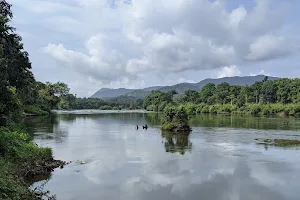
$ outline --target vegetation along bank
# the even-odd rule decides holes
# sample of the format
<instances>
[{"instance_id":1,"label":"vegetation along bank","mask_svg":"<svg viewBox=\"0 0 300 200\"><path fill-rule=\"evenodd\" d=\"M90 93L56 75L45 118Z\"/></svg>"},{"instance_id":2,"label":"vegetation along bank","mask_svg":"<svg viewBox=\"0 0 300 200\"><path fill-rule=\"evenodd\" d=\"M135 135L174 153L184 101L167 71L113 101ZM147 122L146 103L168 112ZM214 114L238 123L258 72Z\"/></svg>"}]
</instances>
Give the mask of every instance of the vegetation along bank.
<instances>
[{"instance_id":1,"label":"vegetation along bank","mask_svg":"<svg viewBox=\"0 0 300 200\"><path fill-rule=\"evenodd\" d=\"M271 115L276 114L286 116L290 115L293 116L299 116L300 112L300 79L294 79L282 78L272 81L266 76L263 80L252 85L241 86L231 85L225 82L217 85L209 83L202 88L201 91L194 91L190 90L185 92L181 97L175 99L174 95L176 91L167 92L153 91L144 101L143 106L146 110L153 111L161 111L170 106L182 106L188 114L212 113L217 114L242 114L265 115Z\"/></svg>"},{"instance_id":2,"label":"vegetation along bank","mask_svg":"<svg viewBox=\"0 0 300 200\"><path fill-rule=\"evenodd\" d=\"M29 189L29 186L40 176L49 176L53 169L67 164L62 161L54 160L51 149L38 147L35 143L32 142L32 138L26 133L26 130L16 123L24 113L31 113L40 115L45 114L49 114L50 111L57 106L63 96L68 93L69 89L64 83L43 83L36 81L31 71L31 64L29 60L28 53L24 50L21 37L16 33L14 28L10 25L13 15L11 11L11 5L4 0L0 0L0 5L0 99L0 193L0 199L27 200L47 198L54 199L54 197L50 195L41 188Z\"/></svg>"}]
</instances>

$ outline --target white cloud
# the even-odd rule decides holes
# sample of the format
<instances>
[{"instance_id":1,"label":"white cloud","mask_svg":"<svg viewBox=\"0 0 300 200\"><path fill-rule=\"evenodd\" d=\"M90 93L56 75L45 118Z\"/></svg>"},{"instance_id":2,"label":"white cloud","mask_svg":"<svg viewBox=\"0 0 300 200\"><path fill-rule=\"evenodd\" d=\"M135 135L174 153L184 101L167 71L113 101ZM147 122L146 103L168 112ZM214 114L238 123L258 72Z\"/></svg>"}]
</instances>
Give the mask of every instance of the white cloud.
<instances>
[{"instance_id":1,"label":"white cloud","mask_svg":"<svg viewBox=\"0 0 300 200\"><path fill-rule=\"evenodd\" d=\"M240 76L241 74L241 73L237 66L233 65L231 66L226 66L217 71L215 71L215 77L218 78L229 77L236 76Z\"/></svg>"},{"instance_id":2,"label":"white cloud","mask_svg":"<svg viewBox=\"0 0 300 200\"><path fill-rule=\"evenodd\" d=\"M234 65L244 66L248 63L276 59L290 54L295 51L294 46L299 46L286 32L282 31L286 26L286 12L280 4L276 5L270 0L258 0L253 8L246 8L242 4L229 12L226 3L232 3L228 0L220 1L198 0L167 0L163 1L155 0L137 0L125 1L87 0L67 1L47 0L41 1L33 0L15 1L11 2L26 12L26 19L31 21L37 28L41 27L46 28L45 37L49 44L44 46L47 54L53 59L58 60L61 66L67 66L84 77L92 79L103 85L113 85L119 82L129 85L134 85L143 75L154 76L160 76L169 72L175 73L192 70L216 70L223 66L230 66L217 73L217 77L224 76L240 75L241 73ZM15 23L23 23L19 16Z\"/></svg>"},{"instance_id":3,"label":"white cloud","mask_svg":"<svg viewBox=\"0 0 300 200\"><path fill-rule=\"evenodd\" d=\"M247 59L252 60L266 60L286 55L292 52L292 48L283 37L277 37L273 35L265 35L258 38L252 43L250 45L250 52L246 57Z\"/></svg>"},{"instance_id":4,"label":"white cloud","mask_svg":"<svg viewBox=\"0 0 300 200\"><path fill-rule=\"evenodd\" d=\"M67 12L72 12L74 11L73 7L65 4L49 0L42 0L44 1L38 0L21 0L23 1L15 0L10 0L10 3L14 6L16 5L21 7L35 14L41 14L52 13Z\"/></svg>"}]
</instances>

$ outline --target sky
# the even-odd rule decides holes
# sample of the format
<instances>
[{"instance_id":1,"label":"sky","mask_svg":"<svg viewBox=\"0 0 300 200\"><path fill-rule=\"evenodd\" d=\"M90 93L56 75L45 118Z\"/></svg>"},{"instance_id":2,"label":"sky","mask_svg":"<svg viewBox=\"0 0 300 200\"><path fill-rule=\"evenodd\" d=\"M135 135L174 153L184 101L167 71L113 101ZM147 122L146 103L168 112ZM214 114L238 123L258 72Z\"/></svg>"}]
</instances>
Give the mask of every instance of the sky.
<instances>
[{"instance_id":1,"label":"sky","mask_svg":"<svg viewBox=\"0 0 300 200\"><path fill-rule=\"evenodd\" d=\"M141 88L160 85L171 85L183 82L198 82L206 78L216 78L232 76L245 76L261 74L282 77L300 77L300 55L299 15L300 0L155 0L7 0L13 5L12 9L14 14L12 25L17 28L17 32L22 36L25 49L29 52L33 72L37 80L54 82L61 81L67 83L75 95L82 97L88 97L102 87L117 88L123 87L130 88Z\"/></svg>"}]
</instances>

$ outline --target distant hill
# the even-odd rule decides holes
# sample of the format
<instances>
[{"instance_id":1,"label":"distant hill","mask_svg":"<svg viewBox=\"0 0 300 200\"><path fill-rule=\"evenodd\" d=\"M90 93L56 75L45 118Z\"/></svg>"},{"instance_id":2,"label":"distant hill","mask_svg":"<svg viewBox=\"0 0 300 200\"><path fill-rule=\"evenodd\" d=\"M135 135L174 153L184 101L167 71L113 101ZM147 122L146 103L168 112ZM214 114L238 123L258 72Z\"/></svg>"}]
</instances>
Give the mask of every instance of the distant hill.
<instances>
[{"instance_id":1,"label":"distant hill","mask_svg":"<svg viewBox=\"0 0 300 200\"><path fill-rule=\"evenodd\" d=\"M105 88L101 88L101 89L96 92L96 93L91 96L91 98L111 98L123 95L125 95L125 94L130 92L134 90L132 89L121 88L115 89Z\"/></svg>"},{"instance_id":2,"label":"distant hill","mask_svg":"<svg viewBox=\"0 0 300 200\"><path fill-rule=\"evenodd\" d=\"M231 85L238 85L240 86L251 85L258 81L262 81L263 80L265 76L263 75L259 75L255 76L247 76L241 77L237 76L233 77L227 77L216 79L206 79L197 83L196 82L197 87L201 89L203 87L207 84L209 83L213 83L216 85L225 82L229 83ZM268 79L273 81L279 78L277 77L270 77L269 75Z\"/></svg>"},{"instance_id":3,"label":"distant hill","mask_svg":"<svg viewBox=\"0 0 300 200\"><path fill-rule=\"evenodd\" d=\"M169 86L158 86L150 87L142 89L129 89L123 88L115 89L103 88L99 90L93 95L92 94L91 98L111 98L121 96L128 96L138 98L144 98L150 94L152 90L159 90L163 92L167 92L172 90L176 90L178 94L177 96L183 95L185 91L189 90L193 90L200 91L205 85L209 83L213 83L217 85L221 83L226 82L230 84L231 85L241 85L239 86L251 85L255 83L257 81L261 81L264 79L264 75L258 75L256 76L249 76L241 77L237 76L233 77L227 77L215 79L206 79L201 81L197 83L180 83L175 85ZM278 77L269 77L269 80L274 80L278 79Z\"/></svg>"}]
</instances>

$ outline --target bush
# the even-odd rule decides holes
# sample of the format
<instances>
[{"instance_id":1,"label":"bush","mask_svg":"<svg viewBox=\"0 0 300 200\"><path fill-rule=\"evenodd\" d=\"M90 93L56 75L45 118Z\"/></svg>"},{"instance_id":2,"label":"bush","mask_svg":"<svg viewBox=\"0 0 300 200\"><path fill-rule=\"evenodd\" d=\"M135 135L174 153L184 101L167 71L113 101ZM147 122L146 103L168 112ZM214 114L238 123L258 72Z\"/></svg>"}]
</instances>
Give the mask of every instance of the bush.
<instances>
[{"instance_id":1,"label":"bush","mask_svg":"<svg viewBox=\"0 0 300 200\"><path fill-rule=\"evenodd\" d=\"M105 106L102 106L98 109L103 110L112 110L112 107L108 105L103 105Z\"/></svg>"},{"instance_id":2,"label":"bush","mask_svg":"<svg viewBox=\"0 0 300 200\"><path fill-rule=\"evenodd\" d=\"M184 107L185 106L174 107L176 106L169 106L171 107L166 107L164 110L162 120L162 130L164 130L174 132L190 132L191 130L188 121L188 115Z\"/></svg>"},{"instance_id":3,"label":"bush","mask_svg":"<svg viewBox=\"0 0 300 200\"><path fill-rule=\"evenodd\" d=\"M156 109L155 105L151 104L153 105L149 105L146 109L148 111L156 111Z\"/></svg>"},{"instance_id":4,"label":"bush","mask_svg":"<svg viewBox=\"0 0 300 200\"><path fill-rule=\"evenodd\" d=\"M208 105L207 105L203 107L201 111L201 113L209 113L210 111L210 109Z\"/></svg>"},{"instance_id":5,"label":"bush","mask_svg":"<svg viewBox=\"0 0 300 200\"><path fill-rule=\"evenodd\" d=\"M47 115L50 113L46 111L41 108L37 105L27 105L25 106L24 107L24 112L29 114L40 115Z\"/></svg>"},{"instance_id":6,"label":"bush","mask_svg":"<svg viewBox=\"0 0 300 200\"><path fill-rule=\"evenodd\" d=\"M217 104L213 105L211 105L209 109L209 113L216 114L217 114L219 109L220 109L221 105Z\"/></svg>"},{"instance_id":7,"label":"bush","mask_svg":"<svg viewBox=\"0 0 300 200\"><path fill-rule=\"evenodd\" d=\"M298 104L290 104L286 106L285 111L291 115L296 116L294 115L299 115L300 113L300 105Z\"/></svg>"},{"instance_id":8,"label":"bush","mask_svg":"<svg viewBox=\"0 0 300 200\"><path fill-rule=\"evenodd\" d=\"M262 115L269 115L273 112L269 109L271 108L267 106L264 106L261 112Z\"/></svg>"},{"instance_id":9,"label":"bush","mask_svg":"<svg viewBox=\"0 0 300 200\"><path fill-rule=\"evenodd\" d=\"M158 110L154 110L157 111L163 111L166 106L167 106L167 102L165 101L163 102L161 102L158 106Z\"/></svg>"},{"instance_id":10,"label":"bush","mask_svg":"<svg viewBox=\"0 0 300 200\"><path fill-rule=\"evenodd\" d=\"M229 104L223 104L222 106L221 104L218 110L218 113L232 113L232 112L237 110L237 107L233 105Z\"/></svg>"},{"instance_id":11,"label":"bush","mask_svg":"<svg viewBox=\"0 0 300 200\"><path fill-rule=\"evenodd\" d=\"M249 110L250 114L256 115L260 113L261 111L261 105L259 104L250 104L249 106Z\"/></svg>"},{"instance_id":12,"label":"bush","mask_svg":"<svg viewBox=\"0 0 300 200\"><path fill-rule=\"evenodd\" d=\"M13 171L14 166L6 161L2 158L0 156L0 166L1 170L0 177L0 199L22 199L27 200L36 199L34 193L31 191L27 189L29 188L20 181L16 176L14 169Z\"/></svg>"},{"instance_id":13,"label":"bush","mask_svg":"<svg viewBox=\"0 0 300 200\"><path fill-rule=\"evenodd\" d=\"M206 104L202 103L196 106L196 113L200 114L202 111L202 109L206 106L204 105Z\"/></svg>"},{"instance_id":14,"label":"bush","mask_svg":"<svg viewBox=\"0 0 300 200\"><path fill-rule=\"evenodd\" d=\"M185 105L184 104L184 109L185 109L188 115L192 115L196 114L197 106L194 104L190 103Z\"/></svg>"},{"instance_id":15,"label":"bush","mask_svg":"<svg viewBox=\"0 0 300 200\"><path fill-rule=\"evenodd\" d=\"M44 162L41 161L53 161L52 150L49 148L41 148L37 146L31 141L31 137L27 134L23 132L12 131L7 128L0 128L0 167L1 171L0 176L0 199L22 199L26 200L32 199L36 199L36 196L34 192L28 189L30 184L25 181L26 176L28 171L34 170L34 167L40 167Z\"/></svg>"}]
</instances>

